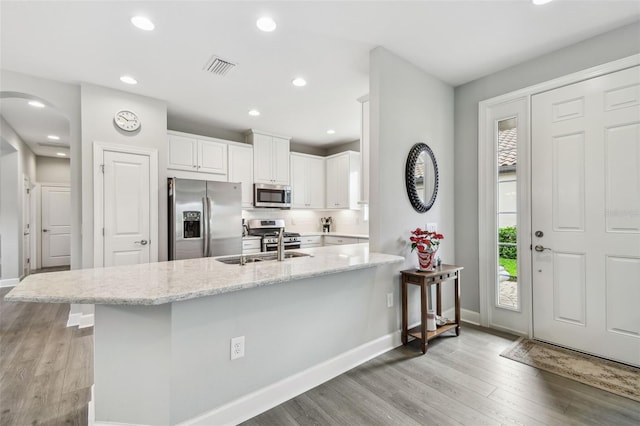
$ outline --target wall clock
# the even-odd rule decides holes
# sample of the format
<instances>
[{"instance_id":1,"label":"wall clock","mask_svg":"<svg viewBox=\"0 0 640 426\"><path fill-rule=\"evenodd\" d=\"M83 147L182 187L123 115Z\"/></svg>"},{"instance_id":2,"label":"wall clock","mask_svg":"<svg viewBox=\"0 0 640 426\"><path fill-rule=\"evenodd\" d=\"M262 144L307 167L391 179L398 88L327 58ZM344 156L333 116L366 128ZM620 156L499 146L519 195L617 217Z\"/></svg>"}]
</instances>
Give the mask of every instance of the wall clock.
<instances>
[{"instance_id":1,"label":"wall clock","mask_svg":"<svg viewBox=\"0 0 640 426\"><path fill-rule=\"evenodd\" d=\"M130 132L136 131L140 127L141 123L139 117L134 112L127 110L120 110L115 114L114 119L115 124L121 129L125 131Z\"/></svg>"}]
</instances>

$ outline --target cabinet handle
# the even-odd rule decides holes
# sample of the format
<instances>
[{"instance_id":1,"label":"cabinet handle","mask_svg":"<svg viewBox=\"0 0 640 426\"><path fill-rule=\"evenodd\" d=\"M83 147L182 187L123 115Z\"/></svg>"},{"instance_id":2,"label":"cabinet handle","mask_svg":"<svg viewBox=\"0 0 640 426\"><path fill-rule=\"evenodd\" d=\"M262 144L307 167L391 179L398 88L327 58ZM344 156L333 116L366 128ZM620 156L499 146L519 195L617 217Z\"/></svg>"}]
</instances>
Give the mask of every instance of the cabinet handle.
<instances>
[{"instance_id":1,"label":"cabinet handle","mask_svg":"<svg viewBox=\"0 0 640 426\"><path fill-rule=\"evenodd\" d=\"M197 168L197 166L195 165L193 165L193 168Z\"/></svg>"}]
</instances>

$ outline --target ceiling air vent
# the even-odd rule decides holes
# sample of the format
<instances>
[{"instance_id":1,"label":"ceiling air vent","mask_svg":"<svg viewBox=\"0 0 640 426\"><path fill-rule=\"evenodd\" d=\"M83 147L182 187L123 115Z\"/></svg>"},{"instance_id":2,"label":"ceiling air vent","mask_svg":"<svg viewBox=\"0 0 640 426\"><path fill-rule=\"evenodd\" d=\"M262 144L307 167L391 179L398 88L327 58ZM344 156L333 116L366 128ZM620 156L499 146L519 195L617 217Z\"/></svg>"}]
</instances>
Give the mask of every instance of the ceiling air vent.
<instances>
[{"instance_id":1,"label":"ceiling air vent","mask_svg":"<svg viewBox=\"0 0 640 426\"><path fill-rule=\"evenodd\" d=\"M225 60L215 55L213 55L205 65L202 70L209 72L213 74L224 76L232 69L236 66L236 64L227 60Z\"/></svg>"},{"instance_id":2,"label":"ceiling air vent","mask_svg":"<svg viewBox=\"0 0 640 426\"><path fill-rule=\"evenodd\" d=\"M63 148L69 148L69 144L61 143L46 143L38 142L38 146L44 147Z\"/></svg>"}]
</instances>

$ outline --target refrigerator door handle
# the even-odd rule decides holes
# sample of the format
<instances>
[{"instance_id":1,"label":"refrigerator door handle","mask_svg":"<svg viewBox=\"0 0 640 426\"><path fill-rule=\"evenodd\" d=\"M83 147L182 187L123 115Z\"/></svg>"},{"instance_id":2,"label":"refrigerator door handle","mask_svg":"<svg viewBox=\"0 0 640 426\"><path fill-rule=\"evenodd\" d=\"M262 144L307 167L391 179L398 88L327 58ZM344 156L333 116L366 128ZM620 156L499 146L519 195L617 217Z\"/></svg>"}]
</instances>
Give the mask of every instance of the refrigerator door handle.
<instances>
[{"instance_id":1,"label":"refrigerator door handle","mask_svg":"<svg viewBox=\"0 0 640 426\"><path fill-rule=\"evenodd\" d=\"M209 197L202 197L203 209L203 238L204 242L203 247L203 257L209 257L209 240L210 234L209 236L210 231L209 222Z\"/></svg>"},{"instance_id":2,"label":"refrigerator door handle","mask_svg":"<svg viewBox=\"0 0 640 426\"><path fill-rule=\"evenodd\" d=\"M213 255L212 238L213 229L212 198L208 196L206 197L207 211L206 219L208 226L208 230L207 234L208 242L207 247L208 245L207 257L211 257Z\"/></svg>"}]
</instances>

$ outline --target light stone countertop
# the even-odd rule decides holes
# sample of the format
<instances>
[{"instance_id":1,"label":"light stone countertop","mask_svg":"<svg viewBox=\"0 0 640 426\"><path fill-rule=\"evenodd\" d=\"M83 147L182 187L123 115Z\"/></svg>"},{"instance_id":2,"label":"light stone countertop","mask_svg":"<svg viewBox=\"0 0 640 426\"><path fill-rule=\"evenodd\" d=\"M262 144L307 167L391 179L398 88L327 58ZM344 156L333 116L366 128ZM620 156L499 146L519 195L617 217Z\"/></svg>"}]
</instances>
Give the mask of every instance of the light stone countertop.
<instances>
[{"instance_id":1,"label":"light stone countertop","mask_svg":"<svg viewBox=\"0 0 640 426\"><path fill-rule=\"evenodd\" d=\"M317 232L301 232L300 235L303 236L328 236L345 237L352 238L369 239L369 234L355 234L340 232L323 232L319 231Z\"/></svg>"},{"instance_id":2,"label":"light stone countertop","mask_svg":"<svg viewBox=\"0 0 640 426\"><path fill-rule=\"evenodd\" d=\"M126 305L156 305L237 291L313 277L372 267L378 265L404 262L404 257L370 252L368 244L347 245L291 250L312 254L312 257L302 257L277 261L250 263L243 266L224 264L212 258L203 258L135 265L34 274L27 277L4 297L6 301Z\"/></svg>"}]
</instances>

